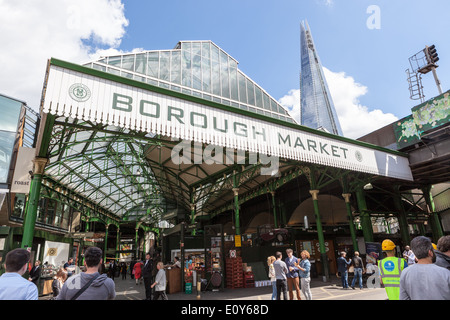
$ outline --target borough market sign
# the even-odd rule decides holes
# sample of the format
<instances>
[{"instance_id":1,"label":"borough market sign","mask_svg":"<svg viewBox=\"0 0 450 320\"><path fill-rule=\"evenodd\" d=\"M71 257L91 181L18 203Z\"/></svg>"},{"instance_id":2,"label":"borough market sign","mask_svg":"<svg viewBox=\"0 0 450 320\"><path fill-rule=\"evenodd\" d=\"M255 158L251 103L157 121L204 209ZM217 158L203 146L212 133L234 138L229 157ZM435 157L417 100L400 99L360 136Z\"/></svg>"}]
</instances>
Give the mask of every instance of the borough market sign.
<instances>
[{"instance_id":1,"label":"borough market sign","mask_svg":"<svg viewBox=\"0 0 450 320\"><path fill-rule=\"evenodd\" d=\"M43 112L61 116L110 125L181 139L306 162L319 164L411 181L412 177L408 160L403 154L389 150L289 123L239 109L160 88L136 81L51 58L47 72L47 80L44 92Z\"/></svg>"}]
</instances>

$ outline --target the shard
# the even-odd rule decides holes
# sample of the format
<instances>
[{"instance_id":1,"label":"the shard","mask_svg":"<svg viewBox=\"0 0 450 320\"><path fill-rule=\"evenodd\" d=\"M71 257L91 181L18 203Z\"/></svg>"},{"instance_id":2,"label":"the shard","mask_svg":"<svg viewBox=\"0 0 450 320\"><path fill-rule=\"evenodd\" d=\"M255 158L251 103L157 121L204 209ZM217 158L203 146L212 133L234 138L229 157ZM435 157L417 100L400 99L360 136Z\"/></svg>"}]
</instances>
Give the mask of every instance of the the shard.
<instances>
[{"instance_id":1,"label":"the shard","mask_svg":"<svg viewBox=\"0 0 450 320\"><path fill-rule=\"evenodd\" d=\"M301 66L300 81L301 103L300 124L315 129L323 130L333 134L342 136L343 134L326 80L323 71L321 62L317 53L308 23L305 21L301 23Z\"/></svg>"}]
</instances>

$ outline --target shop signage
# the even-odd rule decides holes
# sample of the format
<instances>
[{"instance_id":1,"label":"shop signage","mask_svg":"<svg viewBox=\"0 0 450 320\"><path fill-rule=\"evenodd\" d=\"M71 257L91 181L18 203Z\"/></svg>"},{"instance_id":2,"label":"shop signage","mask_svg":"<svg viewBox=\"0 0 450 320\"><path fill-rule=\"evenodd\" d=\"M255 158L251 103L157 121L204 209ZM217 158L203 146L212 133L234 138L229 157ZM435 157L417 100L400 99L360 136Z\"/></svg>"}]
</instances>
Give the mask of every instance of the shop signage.
<instances>
[{"instance_id":1,"label":"shop signage","mask_svg":"<svg viewBox=\"0 0 450 320\"><path fill-rule=\"evenodd\" d=\"M11 193L17 193L28 194L30 190L31 178L30 172L32 172L33 168L33 161L35 157L35 148L18 147L19 148L13 179L11 185Z\"/></svg>"},{"instance_id":2,"label":"shop signage","mask_svg":"<svg viewBox=\"0 0 450 320\"><path fill-rule=\"evenodd\" d=\"M70 233L65 235L65 237L67 237L76 239L89 238L93 238L95 237L95 233L93 232L76 232L74 233Z\"/></svg>"},{"instance_id":3,"label":"shop signage","mask_svg":"<svg viewBox=\"0 0 450 320\"><path fill-rule=\"evenodd\" d=\"M241 247L241 236L239 235L235 235L235 247Z\"/></svg>"},{"instance_id":4,"label":"shop signage","mask_svg":"<svg viewBox=\"0 0 450 320\"><path fill-rule=\"evenodd\" d=\"M44 97L43 112L68 117L140 131L153 133L174 138L290 159L412 181L412 177L408 159L394 152L385 151L347 139L308 130L304 130L302 126L295 126L248 113L243 114L231 107L221 106L199 101L179 94L171 93L163 94L148 86L125 79L110 80L111 75L98 72L92 75L89 69L77 66L77 71L61 66L65 64L59 61L59 65L50 64L48 79Z\"/></svg>"}]
</instances>

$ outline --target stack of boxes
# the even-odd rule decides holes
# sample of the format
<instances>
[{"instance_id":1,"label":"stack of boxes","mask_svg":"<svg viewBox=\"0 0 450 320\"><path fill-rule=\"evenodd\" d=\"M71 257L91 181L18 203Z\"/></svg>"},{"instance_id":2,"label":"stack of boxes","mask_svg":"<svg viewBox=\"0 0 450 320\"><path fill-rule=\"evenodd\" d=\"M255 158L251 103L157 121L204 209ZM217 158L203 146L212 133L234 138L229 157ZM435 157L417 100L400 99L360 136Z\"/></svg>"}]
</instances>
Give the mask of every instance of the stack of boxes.
<instances>
[{"instance_id":1,"label":"stack of boxes","mask_svg":"<svg viewBox=\"0 0 450 320\"><path fill-rule=\"evenodd\" d=\"M227 288L243 288L244 286L243 276L242 263L242 258L240 257L237 257L233 258L227 258L226 261L226 272L227 284Z\"/></svg>"}]
</instances>

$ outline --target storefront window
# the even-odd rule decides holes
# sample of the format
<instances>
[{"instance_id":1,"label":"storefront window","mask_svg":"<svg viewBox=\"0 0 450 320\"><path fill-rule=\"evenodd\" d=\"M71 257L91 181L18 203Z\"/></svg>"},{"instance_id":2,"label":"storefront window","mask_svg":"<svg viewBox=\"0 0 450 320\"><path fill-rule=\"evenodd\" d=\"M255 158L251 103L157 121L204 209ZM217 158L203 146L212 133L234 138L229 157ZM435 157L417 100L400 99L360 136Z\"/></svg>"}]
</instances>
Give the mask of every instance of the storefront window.
<instances>
[{"instance_id":1,"label":"storefront window","mask_svg":"<svg viewBox=\"0 0 450 320\"><path fill-rule=\"evenodd\" d=\"M26 196L23 194L17 194L15 195L14 204L14 209L12 215L16 217L23 218L24 216L25 204L26 200Z\"/></svg>"},{"instance_id":2,"label":"storefront window","mask_svg":"<svg viewBox=\"0 0 450 320\"><path fill-rule=\"evenodd\" d=\"M19 119L22 103L17 101L0 95L0 108L2 111L2 115L0 118L0 183L7 183L8 174L10 165L11 157L14 145L15 138Z\"/></svg>"}]
</instances>

